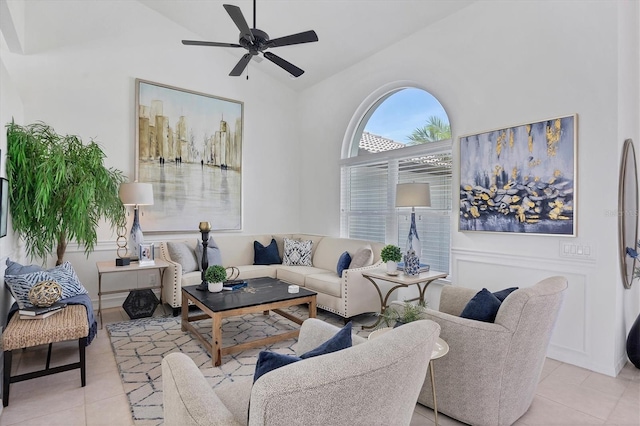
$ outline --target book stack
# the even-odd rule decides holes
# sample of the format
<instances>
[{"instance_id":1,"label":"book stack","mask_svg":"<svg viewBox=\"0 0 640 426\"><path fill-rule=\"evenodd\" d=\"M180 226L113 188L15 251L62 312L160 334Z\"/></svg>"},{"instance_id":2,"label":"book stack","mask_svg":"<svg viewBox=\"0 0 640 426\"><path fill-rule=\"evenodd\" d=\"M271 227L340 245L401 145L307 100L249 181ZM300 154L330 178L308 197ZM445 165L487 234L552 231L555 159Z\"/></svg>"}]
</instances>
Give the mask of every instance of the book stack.
<instances>
[{"instance_id":1,"label":"book stack","mask_svg":"<svg viewBox=\"0 0 640 426\"><path fill-rule=\"evenodd\" d=\"M420 267L419 271L420 273L424 272L428 272L430 269L430 265L422 263L420 263ZM404 271L404 262L398 262L397 267L398 270L400 271Z\"/></svg>"},{"instance_id":2,"label":"book stack","mask_svg":"<svg viewBox=\"0 0 640 426\"><path fill-rule=\"evenodd\" d=\"M236 290L240 288L245 287L247 286L247 282L244 280L228 280L223 283L223 290Z\"/></svg>"},{"instance_id":3,"label":"book stack","mask_svg":"<svg viewBox=\"0 0 640 426\"><path fill-rule=\"evenodd\" d=\"M20 319L44 319L57 313L61 311L68 304L62 303L57 302L52 305L48 307L26 307L19 310Z\"/></svg>"}]
</instances>

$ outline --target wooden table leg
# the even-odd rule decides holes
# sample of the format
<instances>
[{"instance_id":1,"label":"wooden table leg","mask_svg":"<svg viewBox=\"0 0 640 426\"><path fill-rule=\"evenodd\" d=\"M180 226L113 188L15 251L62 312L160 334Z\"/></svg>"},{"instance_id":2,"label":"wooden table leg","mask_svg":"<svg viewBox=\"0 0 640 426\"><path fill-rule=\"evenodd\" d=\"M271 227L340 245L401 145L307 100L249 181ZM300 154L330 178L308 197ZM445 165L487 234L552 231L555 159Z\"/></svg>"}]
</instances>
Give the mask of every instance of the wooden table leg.
<instances>
[{"instance_id":1,"label":"wooden table leg","mask_svg":"<svg viewBox=\"0 0 640 426\"><path fill-rule=\"evenodd\" d=\"M215 313L212 317L212 363L214 367L220 366L221 364L222 333L222 317L219 313Z\"/></svg>"},{"instance_id":2,"label":"wooden table leg","mask_svg":"<svg viewBox=\"0 0 640 426\"><path fill-rule=\"evenodd\" d=\"M181 315L181 330L183 331L187 331L186 324L187 322L188 324L188 298L187 294L183 290L182 294Z\"/></svg>"},{"instance_id":3,"label":"wooden table leg","mask_svg":"<svg viewBox=\"0 0 640 426\"><path fill-rule=\"evenodd\" d=\"M309 303L309 313L308 317L311 318L316 318L317 312L317 308L316 297L313 297Z\"/></svg>"},{"instance_id":4,"label":"wooden table leg","mask_svg":"<svg viewBox=\"0 0 640 426\"><path fill-rule=\"evenodd\" d=\"M102 297L101 284L102 275L99 271L98 276L99 274L98 287L98 294L99 298L98 309L98 313L100 324L100 329L104 328L103 327L102 305L101 301Z\"/></svg>"}]
</instances>

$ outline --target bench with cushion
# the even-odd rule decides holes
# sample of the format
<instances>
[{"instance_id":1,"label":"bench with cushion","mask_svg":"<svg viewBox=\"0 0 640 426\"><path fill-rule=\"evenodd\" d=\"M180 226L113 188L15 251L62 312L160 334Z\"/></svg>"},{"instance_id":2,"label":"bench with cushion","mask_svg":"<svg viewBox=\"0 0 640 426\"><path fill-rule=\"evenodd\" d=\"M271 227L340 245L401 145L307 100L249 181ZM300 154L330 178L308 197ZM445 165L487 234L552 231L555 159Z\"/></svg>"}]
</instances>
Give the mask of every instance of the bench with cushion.
<instances>
[{"instance_id":1,"label":"bench with cushion","mask_svg":"<svg viewBox=\"0 0 640 426\"><path fill-rule=\"evenodd\" d=\"M9 396L10 384L43 376L79 368L82 388L86 383L86 373L85 350L89 333L89 328L86 308L82 305L69 305L53 315L43 319L21 319L17 313L12 316L2 336L4 362L3 385L3 406L7 406L9 402ZM12 351L34 346L49 344L45 369L42 370L11 376L12 358ZM79 353L79 361L77 362L50 368L51 352L53 343L78 339Z\"/></svg>"}]
</instances>

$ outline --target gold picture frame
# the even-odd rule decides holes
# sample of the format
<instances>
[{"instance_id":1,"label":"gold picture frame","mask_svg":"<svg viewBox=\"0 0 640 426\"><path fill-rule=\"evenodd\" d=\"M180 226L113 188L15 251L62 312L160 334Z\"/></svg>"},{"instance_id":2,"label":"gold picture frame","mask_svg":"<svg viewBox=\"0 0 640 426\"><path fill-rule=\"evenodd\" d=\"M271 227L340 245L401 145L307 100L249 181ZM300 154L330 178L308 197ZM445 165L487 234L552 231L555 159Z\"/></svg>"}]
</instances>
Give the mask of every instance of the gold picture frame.
<instances>
[{"instance_id":1,"label":"gold picture frame","mask_svg":"<svg viewBox=\"0 0 640 426\"><path fill-rule=\"evenodd\" d=\"M153 185L154 204L144 207L144 232L190 232L196 230L199 222L205 219L211 223L213 231L242 229L242 174L243 114L244 104L238 101L140 79L136 79L135 120L136 125L135 150L135 180Z\"/></svg>"}]
</instances>

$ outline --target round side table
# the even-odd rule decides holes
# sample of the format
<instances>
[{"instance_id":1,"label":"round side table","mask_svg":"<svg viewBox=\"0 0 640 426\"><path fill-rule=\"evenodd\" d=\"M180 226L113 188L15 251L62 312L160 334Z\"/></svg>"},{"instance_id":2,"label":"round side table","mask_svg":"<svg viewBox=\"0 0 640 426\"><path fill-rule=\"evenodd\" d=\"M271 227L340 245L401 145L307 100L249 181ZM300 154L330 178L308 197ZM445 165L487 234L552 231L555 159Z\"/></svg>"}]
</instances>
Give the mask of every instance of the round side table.
<instances>
[{"instance_id":1,"label":"round side table","mask_svg":"<svg viewBox=\"0 0 640 426\"><path fill-rule=\"evenodd\" d=\"M433 361L446 355L449 351L449 346L440 336L435 343L432 351L429 365L429 369L431 380L432 391L434 403L434 411L435 425L438 426L438 416L435 383L433 368ZM369 334L368 339L374 339L394 329L391 327L385 327L376 330Z\"/></svg>"}]
</instances>

